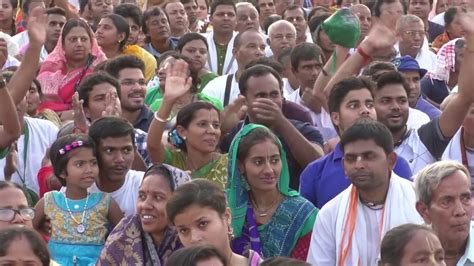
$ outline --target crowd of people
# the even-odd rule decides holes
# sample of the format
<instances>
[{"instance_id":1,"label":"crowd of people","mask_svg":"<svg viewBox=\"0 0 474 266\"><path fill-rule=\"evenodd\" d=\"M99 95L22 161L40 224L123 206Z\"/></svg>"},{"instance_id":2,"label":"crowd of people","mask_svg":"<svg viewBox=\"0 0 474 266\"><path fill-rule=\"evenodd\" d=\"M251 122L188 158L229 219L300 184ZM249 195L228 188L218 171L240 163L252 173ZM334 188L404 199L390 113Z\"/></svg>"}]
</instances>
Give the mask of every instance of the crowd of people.
<instances>
[{"instance_id":1,"label":"crowd of people","mask_svg":"<svg viewBox=\"0 0 474 266\"><path fill-rule=\"evenodd\" d=\"M474 8L474 0L293 0L1 0L0 15L0 265L244 265L384 265L474 265L474 193L474 63Z\"/></svg>"}]
</instances>

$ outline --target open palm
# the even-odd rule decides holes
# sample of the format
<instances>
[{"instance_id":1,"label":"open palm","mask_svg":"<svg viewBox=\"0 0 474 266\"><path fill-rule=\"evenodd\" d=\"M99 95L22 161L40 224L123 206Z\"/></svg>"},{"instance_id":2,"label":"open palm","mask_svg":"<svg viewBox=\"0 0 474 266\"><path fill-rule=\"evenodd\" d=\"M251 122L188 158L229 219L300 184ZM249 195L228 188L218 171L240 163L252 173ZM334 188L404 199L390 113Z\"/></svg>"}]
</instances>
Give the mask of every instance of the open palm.
<instances>
[{"instance_id":1,"label":"open palm","mask_svg":"<svg viewBox=\"0 0 474 266\"><path fill-rule=\"evenodd\" d=\"M192 79L189 75L189 67L187 63L183 60L176 60L174 64L170 65L167 69L164 97L169 98L176 99L186 94L190 90L192 83Z\"/></svg>"}]
</instances>

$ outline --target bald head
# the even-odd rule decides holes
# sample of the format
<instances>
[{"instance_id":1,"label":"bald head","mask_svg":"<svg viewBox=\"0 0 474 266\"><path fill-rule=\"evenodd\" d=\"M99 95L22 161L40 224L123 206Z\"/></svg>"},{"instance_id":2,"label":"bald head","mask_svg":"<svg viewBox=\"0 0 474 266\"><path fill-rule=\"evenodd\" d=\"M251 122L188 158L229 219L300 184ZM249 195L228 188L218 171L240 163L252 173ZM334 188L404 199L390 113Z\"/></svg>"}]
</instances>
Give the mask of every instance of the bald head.
<instances>
[{"instance_id":1,"label":"bald head","mask_svg":"<svg viewBox=\"0 0 474 266\"><path fill-rule=\"evenodd\" d=\"M237 31L241 33L247 30L252 29L259 30L260 25L259 24L259 15L257 10L251 3L245 2L241 2L236 4L236 10L237 22L236 31Z\"/></svg>"},{"instance_id":2,"label":"bald head","mask_svg":"<svg viewBox=\"0 0 474 266\"><path fill-rule=\"evenodd\" d=\"M268 43L276 59L280 54L282 49L287 48L293 48L296 44L296 38L297 34L296 29L293 24L285 20L280 20L276 22L269 26L268 33L269 38Z\"/></svg>"},{"instance_id":3,"label":"bald head","mask_svg":"<svg viewBox=\"0 0 474 266\"><path fill-rule=\"evenodd\" d=\"M361 33L361 40L367 36L369 31L371 27L372 17L370 9L365 5L361 4L357 4L355 5L350 7L349 9L354 15L358 17L360 25Z\"/></svg>"}]
</instances>

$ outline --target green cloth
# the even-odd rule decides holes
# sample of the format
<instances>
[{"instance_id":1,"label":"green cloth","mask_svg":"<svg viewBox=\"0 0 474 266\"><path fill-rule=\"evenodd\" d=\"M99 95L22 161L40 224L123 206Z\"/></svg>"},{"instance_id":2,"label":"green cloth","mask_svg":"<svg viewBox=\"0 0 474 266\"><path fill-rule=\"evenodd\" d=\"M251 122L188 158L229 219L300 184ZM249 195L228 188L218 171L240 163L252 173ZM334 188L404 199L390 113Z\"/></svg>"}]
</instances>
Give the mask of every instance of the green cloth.
<instances>
[{"instance_id":1,"label":"green cloth","mask_svg":"<svg viewBox=\"0 0 474 266\"><path fill-rule=\"evenodd\" d=\"M232 218L232 222L231 222L234 232L235 237L240 237L241 235L244 224L247 211L248 201L248 183L242 178L238 168L238 162L237 158L238 148L242 138L257 128L266 128L264 125L248 124L243 127L235 137L231 144L229 152L229 170L228 186L226 190L228 205L231 210ZM278 184L278 189L280 193L287 197L299 197L299 192L289 189L289 173L285 150L283 148L281 143L277 138L279 147L282 167Z\"/></svg>"},{"instance_id":2,"label":"green cloth","mask_svg":"<svg viewBox=\"0 0 474 266\"><path fill-rule=\"evenodd\" d=\"M221 154L218 158L210 162L199 169L191 173L192 178L201 178L209 180L214 182L221 187L225 189L227 181L228 172L227 171L228 162L228 158L227 154ZM165 149L165 163L173 166L180 169L185 170L189 170L186 161L186 153L180 150L175 150Z\"/></svg>"},{"instance_id":3,"label":"green cloth","mask_svg":"<svg viewBox=\"0 0 474 266\"><path fill-rule=\"evenodd\" d=\"M198 92L201 92L206 85L212 80L218 77L219 76L212 72L208 72L210 73L204 74L204 75L200 77L200 81L199 88Z\"/></svg>"},{"instance_id":4,"label":"green cloth","mask_svg":"<svg viewBox=\"0 0 474 266\"><path fill-rule=\"evenodd\" d=\"M10 147L5 147L7 148L0 149L0 159L4 159L9 153L10 151Z\"/></svg>"},{"instance_id":5,"label":"green cloth","mask_svg":"<svg viewBox=\"0 0 474 266\"><path fill-rule=\"evenodd\" d=\"M223 73L224 64L227 51L227 45L223 46L216 44L218 68L217 72L220 77Z\"/></svg>"},{"instance_id":6,"label":"green cloth","mask_svg":"<svg viewBox=\"0 0 474 266\"><path fill-rule=\"evenodd\" d=\"M145 98L145 103L148 107L149 106L159 99L162 99L163 95L162 94L159 86L157 86L147 90Z\"/></svg>"},{"instance_id":7,"label":"green cloth","mask_svg":"<svg viewBox=\"0 0 474 266\"><path fill-rule=\"evenodd\" d=\"M214 105L217 109L221 111L224 109L222 104L221 101L215 98L202 93L197 93L196 95L198 100L201 101L205 101L210 103ZM149 104L150 109L154 112L156 112L159 108L160 107L163 100L161 97L160 99L156 99L150 106Z\"/></svg>"}]
</instances>

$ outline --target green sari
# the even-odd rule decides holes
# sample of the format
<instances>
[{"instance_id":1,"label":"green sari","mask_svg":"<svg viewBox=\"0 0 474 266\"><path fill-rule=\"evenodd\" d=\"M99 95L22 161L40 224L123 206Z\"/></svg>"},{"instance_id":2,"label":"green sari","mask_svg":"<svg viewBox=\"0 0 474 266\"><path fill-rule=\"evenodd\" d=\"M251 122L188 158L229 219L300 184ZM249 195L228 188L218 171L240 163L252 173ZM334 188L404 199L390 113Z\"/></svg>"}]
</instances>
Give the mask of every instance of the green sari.
<instances>
[{"instance_id":1,"label":"green sari","mask_svg":"<svg viewBox=\"0 0 474 266\"><path fill-rule=\"evenodd\" d=\"M209 180L214 182L224 189L225 189L227 181L228 172L227 171L228 162L228 158L227 154L221 154L218 158L210 162L199 169L190 174L193 179L197 178L201 178ZM166 152L165 163L186 171L188 168L186 161L186 155L183 151L179 150L174 150L166 149L165 152Z\"/></svg>"},{"instance_id":2,"label":"green sari","mask_svg":"<svg viewBox=\"0 0 474 266\"><path fill-rule=\"evenodd\" d=\"M299 192L289 189L289 172L286 158L286 154L280 142L278 141L282 166L277 188L284 198L269 221L265 224L259 225L256 220L252 205L249 199L250 186L238 169L238 162L237 158L238 148L242 138L255 129L260 128L265 128L264 126L255 124L248 124L241 129L232 142L229 152L229 176L228 185L226 192L229 208L231 209L232 225L235 238L232 242L232 247L233 251L239 254L245 254L248 249L254 250L265 258L277 256L292 256L300 240L307 242L307 246L303 245L299 245L299 250L304 250L298 254L306 253L309 246L309 239L317 214L317 209L308 201L299 195ZM306 254L294 257L300 259L306 259Z\"/></svg>"}]
</instances>

